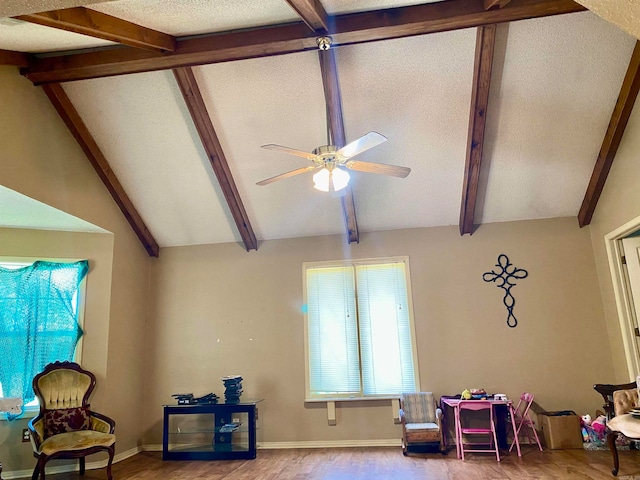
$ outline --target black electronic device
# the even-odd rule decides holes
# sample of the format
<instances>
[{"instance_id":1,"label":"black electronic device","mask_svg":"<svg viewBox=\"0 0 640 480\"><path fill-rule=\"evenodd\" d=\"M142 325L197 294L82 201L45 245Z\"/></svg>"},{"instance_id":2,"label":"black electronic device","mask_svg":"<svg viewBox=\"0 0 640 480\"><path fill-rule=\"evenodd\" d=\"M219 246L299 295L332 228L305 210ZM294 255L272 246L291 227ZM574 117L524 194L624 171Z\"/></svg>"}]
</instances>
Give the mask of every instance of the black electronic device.
<instances>
[{"instance_id":1,"label":"black electronic device","mask_svg":"<svg viewBox=\"0 0 640 480\"><path fill-rule=\"evenodd\" d=\"M196 402L193 402L194 398L192 393L187 393L189 394L174 394L171 396L177 399L177 401L178 405L191 404Z\"/></svg>"},{"instance_id":2,"label":"black electronic device","mask_svg":"<svg viewBox=\"0 0 640 480\"><path fill-rule=\"evenodd\" d=\"M204 404L216 404L218 400L218 396L213 393L209 393L199 397L194 397L192 393L186 394L173 394L172 397L176 398L178 405Z\"/></svg>"},{"instance_id":3,"label":"black electronic device","mask_svg":"<svg viewBox=\"0 0 640 480\"><path fill-rule=\"evenodd\" d=\"M194 403L201 404L216 404L218 400L218 396L216 394L212 393L208 393L208 394L193 399Z\"/></svg>"}]
</instances>

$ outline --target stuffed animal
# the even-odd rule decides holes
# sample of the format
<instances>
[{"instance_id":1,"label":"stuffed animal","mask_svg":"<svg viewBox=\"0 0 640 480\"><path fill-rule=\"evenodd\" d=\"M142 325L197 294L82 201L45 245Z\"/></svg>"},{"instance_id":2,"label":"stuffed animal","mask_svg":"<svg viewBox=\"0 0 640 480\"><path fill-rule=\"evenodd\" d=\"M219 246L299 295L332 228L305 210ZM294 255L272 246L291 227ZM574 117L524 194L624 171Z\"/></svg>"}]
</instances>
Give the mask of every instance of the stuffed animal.
<instances>
[{"instance_id":1,"label":"stuffed animal","mask_svg":"<svg viewBox=\"0 0 640 480\"><path fill-rule=\"evenodd\" d=\"M601 414L601 412L596 412L597 417L593 421L589 413L580 417L581 431L584 442L590 442L603 443L606 436L606 416Z\"/></svg>"},{"instance_id":2,"label":"stuffed animal","mask_svg":"<svg viewBox=\"0 0 640 480\"><path fill-rule=\"evenodd\" d=\"M606 430L606 416L602 415L601 415L596 418L596 419L592 421L591 426L594 431L600 437L604 437Z\"/></svg>"},{"instance_id":3,"label":"stuffed animal","mask_svg":"<svg viewBox=\"0 0 640 480\"><path fill-rule=\"evenodd\" d=\"M583 441L584 442L589 442L590 440L589 433L586 427L583 426L581 429L581 433Z\"/></svg>"},{"instance_id":4,"label":"stuffed animal","mask_svg":"<svg viewBox=\"0 0 640 480\"><path fill-rule=\"evenodd\" d=\"M22 399L18 398L0 398L0 412L5 412L12 416L19 416L22 412L22 408L23 403Z\"/></svg>"}]
</instances>

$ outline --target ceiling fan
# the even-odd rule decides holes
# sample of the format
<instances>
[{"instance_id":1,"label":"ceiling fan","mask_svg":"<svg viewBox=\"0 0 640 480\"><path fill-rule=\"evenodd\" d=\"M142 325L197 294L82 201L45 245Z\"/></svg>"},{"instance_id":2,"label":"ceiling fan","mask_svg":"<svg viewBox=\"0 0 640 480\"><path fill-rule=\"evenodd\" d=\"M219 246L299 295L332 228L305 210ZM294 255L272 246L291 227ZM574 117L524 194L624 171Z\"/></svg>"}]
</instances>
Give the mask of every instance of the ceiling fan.
<instances>
[{"instance_id":1,"label":"ceiling fan","mask_svg":"<svg viewBox=\"0 0 640 480\"><path fill-rule=\"evenodd\" d=\"M310 153L274 144L263 145L262 148L283 152L311 160L311 165L294 170L257 182L257 185L262 186L287 178L310 171L318 170L313 176L316 189L323 191L338 191L344 189L348 184L350 178L347 169L371 173L380 174L404 178L410 173L411 169L407 167L354 160L352 158L386 141L386 137L376 132L370 132L356 140L339 149L332 145L319 146Z\"/></svg>"}]
</instances>

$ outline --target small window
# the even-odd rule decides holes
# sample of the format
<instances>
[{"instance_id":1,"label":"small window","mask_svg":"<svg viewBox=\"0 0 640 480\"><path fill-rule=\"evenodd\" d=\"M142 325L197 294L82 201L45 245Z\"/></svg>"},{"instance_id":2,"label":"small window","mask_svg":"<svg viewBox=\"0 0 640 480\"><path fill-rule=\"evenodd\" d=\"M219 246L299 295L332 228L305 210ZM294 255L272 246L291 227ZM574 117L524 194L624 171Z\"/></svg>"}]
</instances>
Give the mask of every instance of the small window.
<instances>
[{"instance_id":1,"label":"small window","mask_svg":"<svg viewBox=\"0 0 640 480\"><path fill-rule=\"evenodd\" d=\"M396 397L402 393L418 391L419 385L409 275L408 257L390 258L339 262L305 263L304 268L306 314L305 318L307 373L307 399Z\"/></svg>"}]
</instances>

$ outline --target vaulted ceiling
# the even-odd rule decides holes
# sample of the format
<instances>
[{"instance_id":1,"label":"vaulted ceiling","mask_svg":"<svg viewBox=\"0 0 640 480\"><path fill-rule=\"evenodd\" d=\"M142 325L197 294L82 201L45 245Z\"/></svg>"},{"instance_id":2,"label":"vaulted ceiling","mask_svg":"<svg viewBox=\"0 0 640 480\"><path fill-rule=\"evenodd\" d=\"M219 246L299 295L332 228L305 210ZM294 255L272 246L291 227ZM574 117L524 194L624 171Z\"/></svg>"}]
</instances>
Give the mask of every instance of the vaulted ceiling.
<instances>
[{"instance_id":1,"label":"vaulted ceiling","mask_svg":"<svg viewBox=\"0 0 640 480\"><path fill-rule=\"evenodd\" d=\"M358 242L360 232L459 224L460 235L470 234L483 223L576 215L576 228L589 224L639 89L640 50L634 37L571 0L453 0L431 1L355 0L233 0L212 2L193 0L41 0L0 5L0 64L16 65L26 78L42 88L88 157L150 255L157 256L160 247L227 242L240 242L246 250L258 249L261 240L342 233L348 242ZM405 179L353 170L345 196L316 191L309 172L264 186L255 185L258 181L309 165L308 159L260 148L264 144L277 144L308 152L329 142L340 148L370 131L382 133L388 141L359 155L357 160L410 167L412 172ZM318 50L317 38L330 37L331 49ZM0 225L11 225L0 215Z\"/></svg>"}]
</instances>

